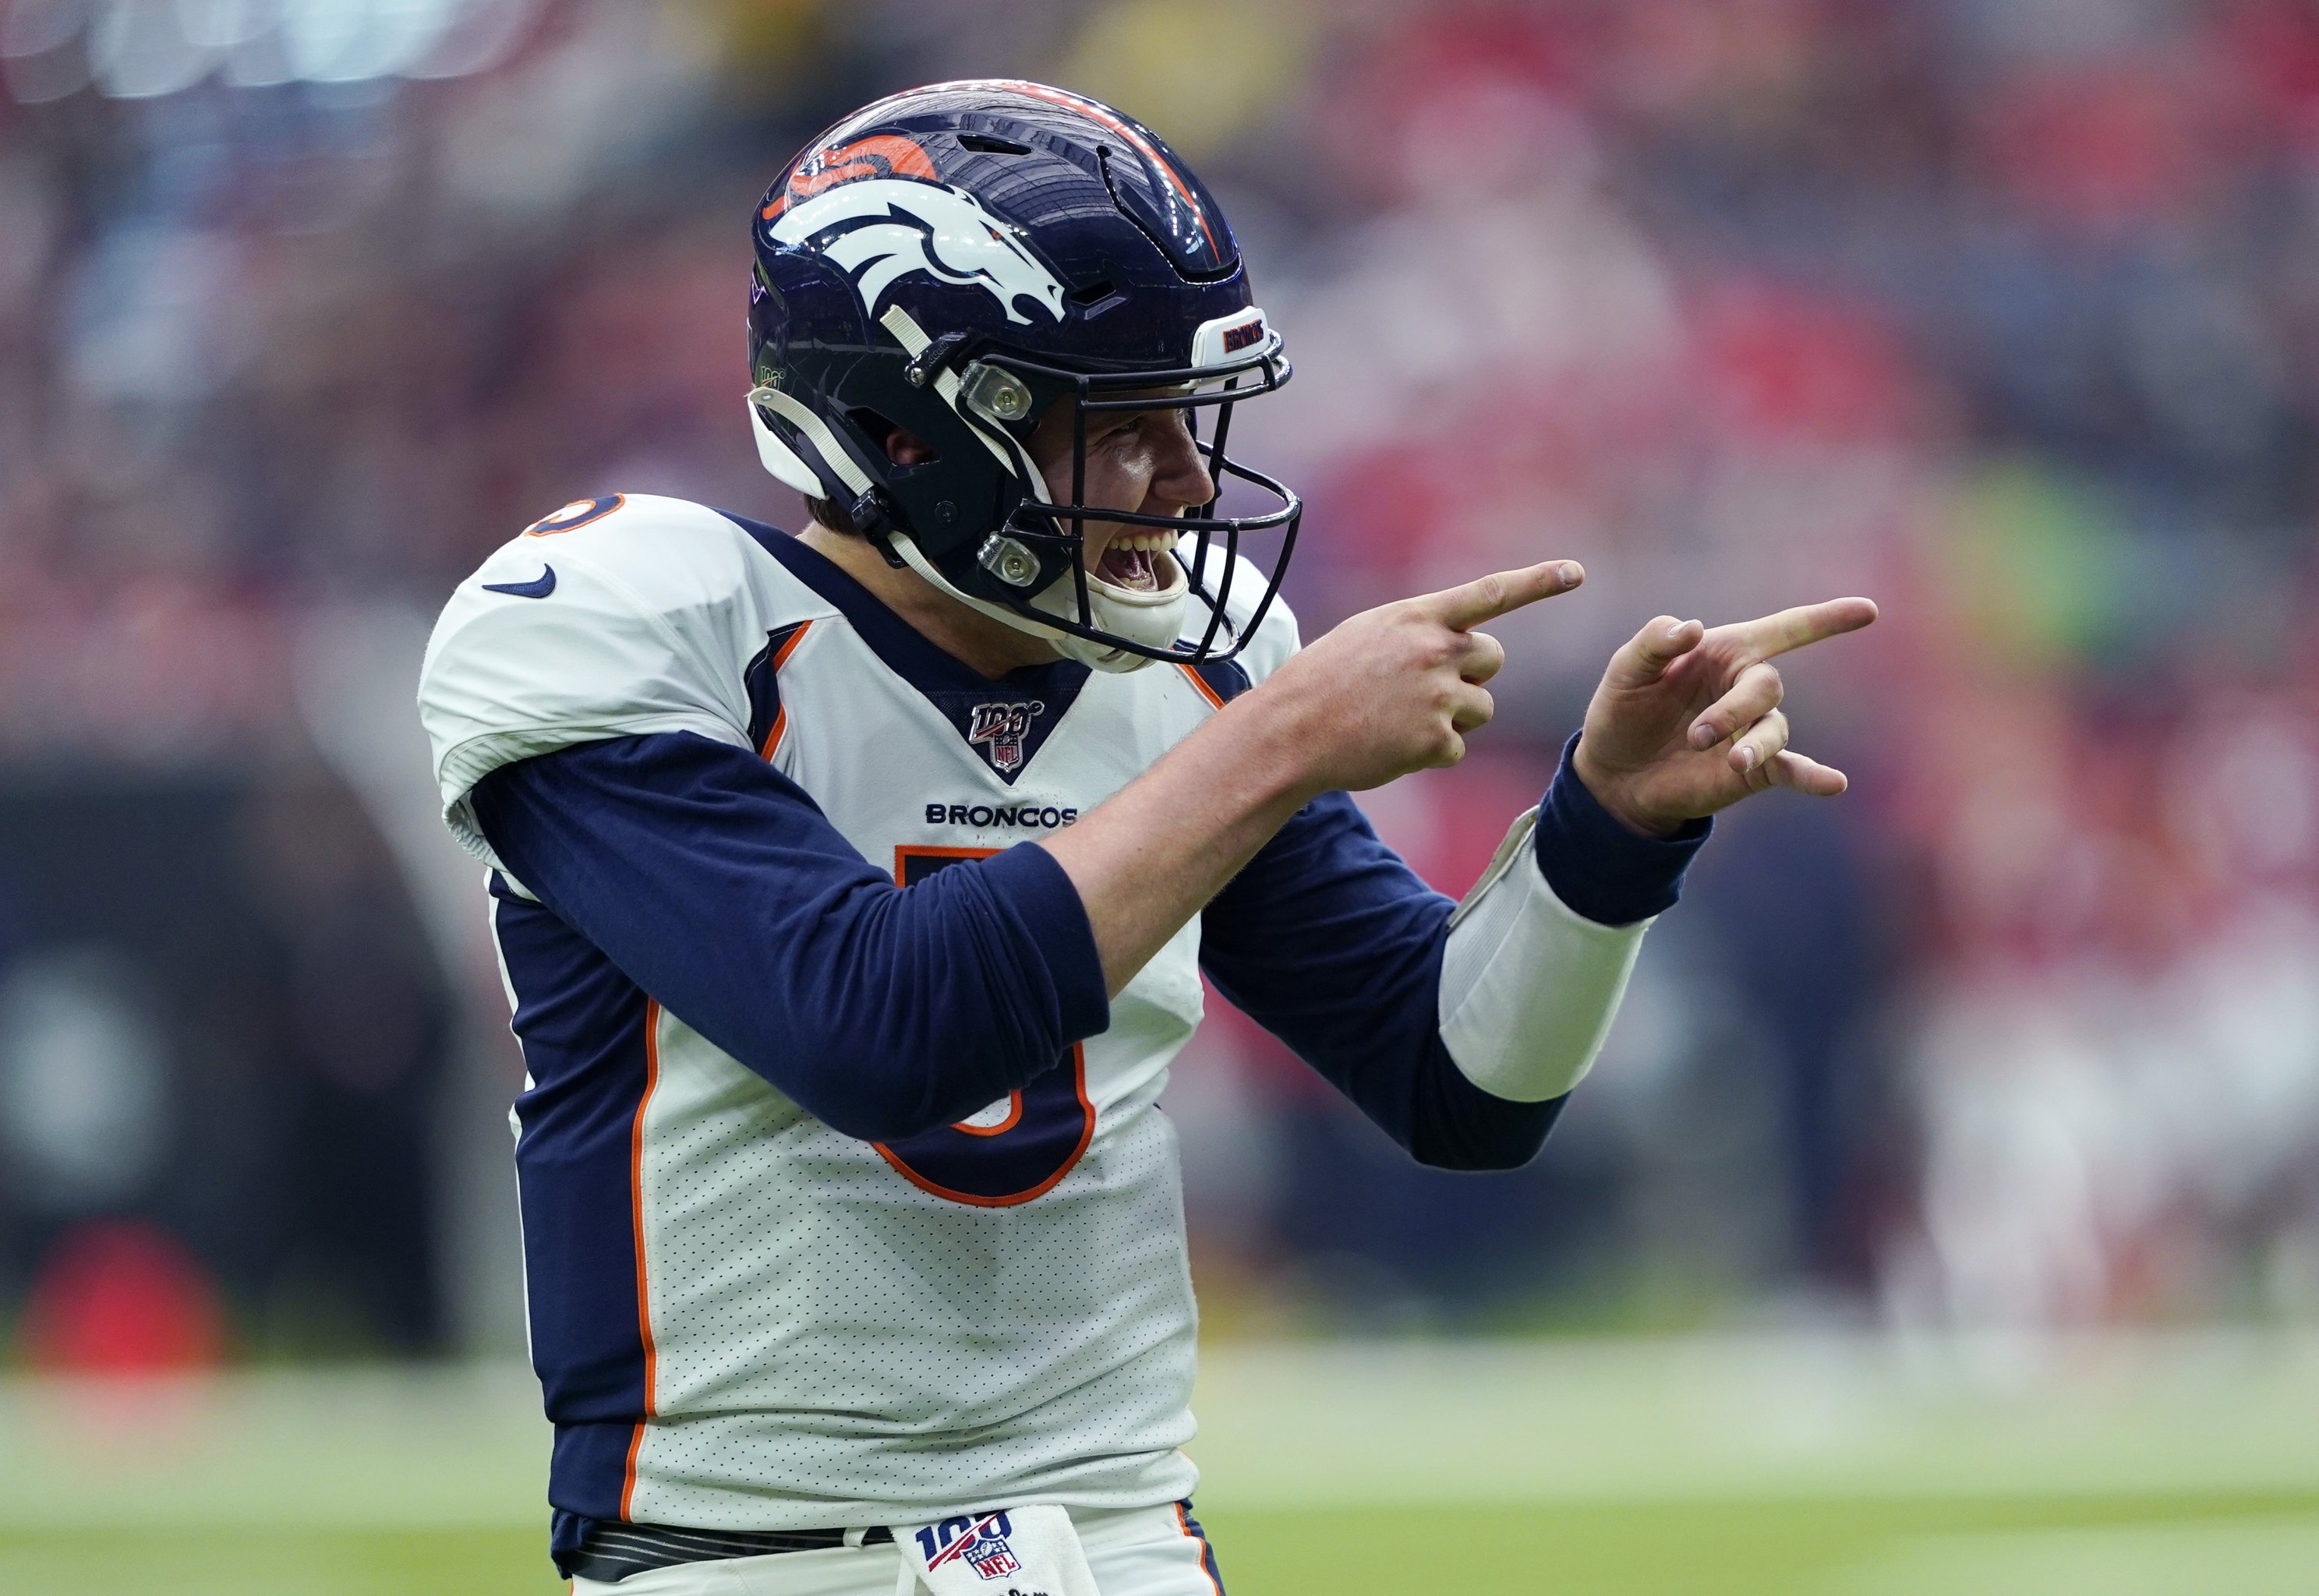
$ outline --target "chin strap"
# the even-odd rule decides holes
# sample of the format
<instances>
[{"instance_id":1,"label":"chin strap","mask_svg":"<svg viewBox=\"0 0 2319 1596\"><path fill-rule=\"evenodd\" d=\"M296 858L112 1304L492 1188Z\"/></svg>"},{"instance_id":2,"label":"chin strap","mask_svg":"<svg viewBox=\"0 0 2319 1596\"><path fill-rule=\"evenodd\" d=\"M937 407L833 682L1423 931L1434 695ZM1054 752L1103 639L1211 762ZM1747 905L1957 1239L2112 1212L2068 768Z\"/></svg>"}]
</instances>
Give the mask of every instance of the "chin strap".
<instances>
[{"instance_id":1,"label":"chin strap","mask_svg":"<svg viewBox=\"0 0 2319 1596\"><path fill-rule=\"evenodd\" d=\"M1105 648L1060 629L1034 621L1022 613L973 596L954 586L918 548L908 533L897 529L888 534L887 543L914 572L943 593L975 610L1016 629L1051 642L1064 656L1108 672L1125 672L1150 663L1148 657L1124 650Z\"/></svg>"},{"instance_id":2,"label":"chin strap","mask_svg":"<svg viewBox=\"0 0 2319 1596\"><path fill-rule=\"evenodd\" d=\"M1010 627L1051 642L1066 657L1108 673L1126 673L1153 663L1149 655L1106 645L1032 618L1020 611L977 597L958 588L923 554L908 533L897 529L887 534L887 543L910 569L950 597ZM1189 585L1179 563L1166 550L1156 555L1174 572L1173 592L1158 595L1149 604L1132 601L1142 598L1091 577L1089 599L1096 625L1158 648L1176 640ZM1043 599L1069 588L1070 580L1067 574L1040 595ZM1141 627L1107 612L1114 604L1127 609ZM1138 636L1138 632L1151 632L1151 637Z\"/></svg>"},{"instance_id":3,"label":"chin strap","mask_svg":"<svg viewBox=\"0 0 2319 1596\"><path fill-rule=\"evenodd\" d=\"M1164 580L1151 591L1124 589L1088 572L1087 592L1091 621L1102 630L1150 648L1164 648L1176 643L1181 636L1189 591L1188 576L1172 551L1153 551L1154 575ZM1073 585L1068 573L1029 601L1033 608L1066 617ZM1141 662L1149 657L1130 651L1104 649L1102 645L1070 637L1084 649L1123 654ZM1121 664L1100 667L1114 670L1133 669L1137 666Z\"/></svg>"}]
</instances>

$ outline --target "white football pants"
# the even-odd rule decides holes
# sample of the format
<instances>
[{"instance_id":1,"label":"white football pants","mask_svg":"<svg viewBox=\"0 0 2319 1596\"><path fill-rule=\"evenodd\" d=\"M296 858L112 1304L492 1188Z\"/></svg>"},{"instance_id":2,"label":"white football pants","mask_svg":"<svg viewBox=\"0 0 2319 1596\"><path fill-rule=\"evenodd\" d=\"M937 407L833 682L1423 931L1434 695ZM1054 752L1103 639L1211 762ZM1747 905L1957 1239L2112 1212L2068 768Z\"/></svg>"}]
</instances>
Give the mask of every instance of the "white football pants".
<instances>
[{"instance_id":1,"label":"white football pants","mask_svg":"<svg viewBox=\"0 0 2319 1596\"><path fill-rule=\"evenodd\" d=\"M901 1571L900 1552L889 1542L856 1547L840 1547L690 1564L636 1573L614 1584L578 1579L572 1582L573 1596L896 1596ZM1223 1596L1205 1539L1193 1533L1178 1505L1114 1511L1072 1510L1072 1519L1102 1596Z\"/></svg>"}]
</instances>

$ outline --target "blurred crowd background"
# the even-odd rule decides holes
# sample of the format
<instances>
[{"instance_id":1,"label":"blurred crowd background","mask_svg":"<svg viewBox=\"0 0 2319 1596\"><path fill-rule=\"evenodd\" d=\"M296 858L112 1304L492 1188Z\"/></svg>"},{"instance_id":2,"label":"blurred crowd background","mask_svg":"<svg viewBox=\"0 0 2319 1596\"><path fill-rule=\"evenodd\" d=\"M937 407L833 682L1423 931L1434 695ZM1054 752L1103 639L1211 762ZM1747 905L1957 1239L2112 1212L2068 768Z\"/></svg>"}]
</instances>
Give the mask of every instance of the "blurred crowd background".
<instances>
[{"instance_id":1,"label":"blurred crowd background","mask_svg":"<svg viewBox=\"0 0 2319 1596\"><path fill-rule=\"evenodd\" d=\"M566 500L614 491L671 492L798 526L799 506L756 466L743 412L749 208L817 131L879 93L956 76L1033 76L1111 99L1165 134L1223 197L1300 376L1236 422L1235 442L1310 498L1290 593L1309 635L1369 604L1551 555L1584 560L1587 588L1511 621L1500 717L1466 765L1369 795L1377 825L1439 887L1460 893L1543 782L1610 649L1656 612L1723 620L1845 591L1876 596L1885 618L1788 671L1799 744L1855 778L1835 805L1774 794L1728 816L1648 949L1611 1048L1532 1169L1489 1178L1421 1172L1248 1023L1218 1012L1177 1073L1199 1280L1215 1331L1614 1329L1830 1321L1926 1330L2319 1319L2319 653L2306 634L2319 456L2319 6L2298 0L1588 0L1533 4L1219 0L0 0L0 1324L17 1359L62 1368L508 1348L521 1344L505 1107L519 1078L473 869L441 834L409 698L432 613L486 550Z\"/></svg>"}]
</instances>

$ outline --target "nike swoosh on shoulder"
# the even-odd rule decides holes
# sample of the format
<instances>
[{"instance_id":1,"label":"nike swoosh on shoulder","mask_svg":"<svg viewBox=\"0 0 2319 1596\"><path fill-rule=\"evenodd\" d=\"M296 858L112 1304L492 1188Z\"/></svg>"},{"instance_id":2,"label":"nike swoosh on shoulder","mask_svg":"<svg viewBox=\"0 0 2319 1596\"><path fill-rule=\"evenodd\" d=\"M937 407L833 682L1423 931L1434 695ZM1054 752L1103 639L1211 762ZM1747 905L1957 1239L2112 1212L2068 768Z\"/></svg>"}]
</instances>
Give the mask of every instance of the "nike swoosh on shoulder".
<instances>
[{"instance_id":1,"label":"nike swoosh on shoulder","mask_svg":"<svg viewBox=\"0 0 2319 1596\"><path fill-rule=\"evenodd\" d=\"M552 565L544 565L542 576L531 582L495 584L482 584L483 591L529 599L545 599L554 591L556 584L556 576Z\"/></svg>"}]
</instances>

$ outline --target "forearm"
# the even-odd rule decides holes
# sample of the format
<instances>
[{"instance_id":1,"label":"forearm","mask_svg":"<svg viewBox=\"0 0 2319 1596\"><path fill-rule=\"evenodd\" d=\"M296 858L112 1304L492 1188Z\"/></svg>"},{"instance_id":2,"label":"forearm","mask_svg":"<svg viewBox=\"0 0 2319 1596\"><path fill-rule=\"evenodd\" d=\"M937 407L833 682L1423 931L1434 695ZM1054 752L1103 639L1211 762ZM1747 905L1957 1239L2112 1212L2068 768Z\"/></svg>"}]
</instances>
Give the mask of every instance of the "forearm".
<instances>
[{"instance_id":1,"label":"forearm","mask_svg":"<svg viewBox=\"0 0 2319 1596\"><path fill-rule=\"evenodd\" d=\"M1317 793L1295 738L1270 695L1260 689L1233 700L1145 772L1070 828L1040 843L1056 859L1077 888L1094 933L1109 993L1113 996Z\"/></svg>"},{"instance_id":2,"label":"forearm","mask_svg":"<svg viewBox=\"0 0 2319 1596\"><path fill-rule=\"evenodd\" d=\"M1610 1029L1648 924L1676 900L1684 871L1710 829L1708 822L1690 823L1673 837L1644 838L1606 810L1578 773L1582 743L1574 738L1539 808L1515 824L1486 874L1450 921L1438 999L1440 1036L1460 1071L1476 1086L1501 1098L1538 1103L1567 1094L1589 1070Z\"/></svg>"},{"instance_id":3,"label":"forearm","mask_svg":"<svg viewBox=\"0 0 2319 1596\"><path fill-rule=\"evenodd\" d=\"M1443 1044L1436 1012L1450 900L1429 888L1378 839L1346 793L1332 792L1303 807L1206 907L1202 919L1202 965L1220 992L1281 1039L1421 1163L1455 1169L1505 1168L1526 1163L1542 1143L1559 1105L1511 1102L1485 1092L1464 1075Z\"/></svg>"},{"instance_id":4,"label":"forearm","mask_svg":"<svg viewBox=\"0 0 2319 1596\"><path fill-rule=\"evenodd\" d=\"M1678 841L1653 842L1629 834L1586 791L1566 759L1531 825L1521 825L1462 910L1426 886L1378 839L1346 793L1331 792L1307 806L1219 894L1202 916L1202 965L1221 993L1282 1040L1420 1161L1454 1169L1511 1168L1537 1153L1565 1093L1592 1059L1616 1005L1643 923L1672 905L1705 827Z\"/></svg>"},{"instance_id":5,"label":"forearm","mask_svg":"<svg viewBox=\"0 0 2319 1596\"><path fill-rule=\"evenodd\" d=\"M1531 816L1524 816L1502 848L1500 864L1467 899L1449 924L1437 1001L1439 1033L1458 1071L1482 1090L1511 1102L1534 1103L1563 1097L1586 1075L1607 1036L1650 921L1646 917L1623 924L1598 924L1571 910L1548 884L1532 852Z\"/></svg>"}]
</instances>

